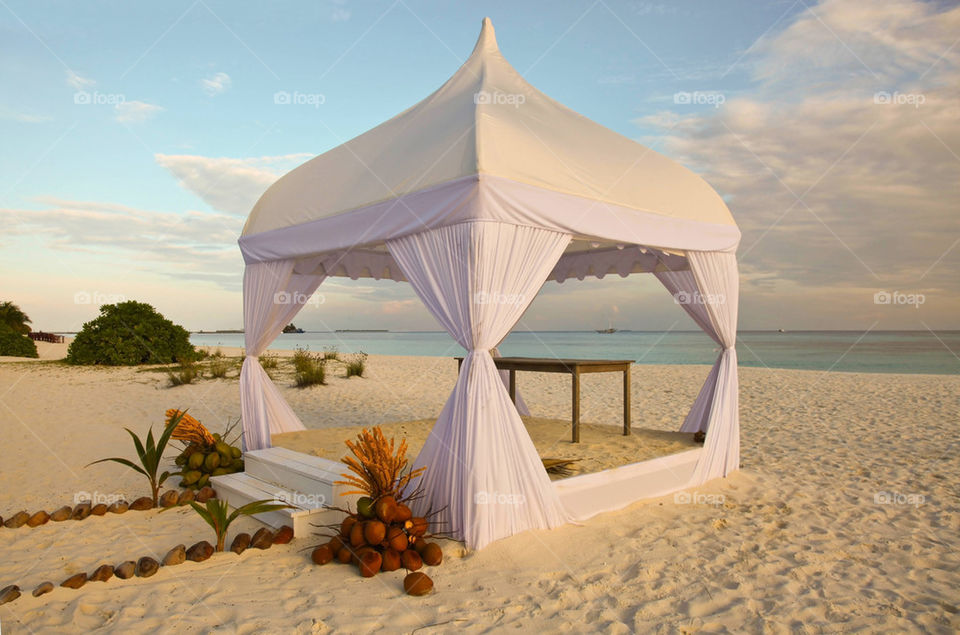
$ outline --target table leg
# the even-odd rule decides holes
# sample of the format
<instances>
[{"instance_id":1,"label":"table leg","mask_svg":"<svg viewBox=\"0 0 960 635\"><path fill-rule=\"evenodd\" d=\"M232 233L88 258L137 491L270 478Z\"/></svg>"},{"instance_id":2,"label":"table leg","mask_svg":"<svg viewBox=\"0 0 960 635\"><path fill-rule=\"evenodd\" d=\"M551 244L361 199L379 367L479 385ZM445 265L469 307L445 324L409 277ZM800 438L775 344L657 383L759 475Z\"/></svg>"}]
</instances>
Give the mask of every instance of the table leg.
<instances>
[{"instance_id":1,"label":"table leg","mask_svg":"<svg viewBox=\"0 0 960 635\"><path fill-rule=\"evenodd\" d=\"M509 395L512 402L516 405L516 370L509 370Z\"/></svg>"},{"instance_id":2,"label":"table leg","mask_svg":"<svg viewBox=\"0 0 960 635\"><path fill-rule=\"evenodd\" d=\"M572 376L572 443L580 443L580 378L578 370L574 369Z\"/></svg>"},{"instance_id":3,"label":"table leg","mask_svg":"<svg viewBox=\"0 0 960 635\"><path fill-rule=\"evenodd\" d=\"M623 378L623 435L627 436L631 434L631 392L630 369L629 364L624 371Z\"/></svg>"}]
</instances>

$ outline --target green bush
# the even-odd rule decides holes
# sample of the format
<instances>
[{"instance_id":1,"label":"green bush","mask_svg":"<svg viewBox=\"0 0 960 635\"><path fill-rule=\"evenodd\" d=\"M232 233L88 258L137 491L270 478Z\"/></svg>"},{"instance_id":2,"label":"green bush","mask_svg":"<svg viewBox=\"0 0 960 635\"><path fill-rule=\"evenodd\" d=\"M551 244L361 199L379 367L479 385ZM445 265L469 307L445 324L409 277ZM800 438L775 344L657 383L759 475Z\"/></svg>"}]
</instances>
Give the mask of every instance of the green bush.
<instances>
[{"instance_id":1,"label":"green bush","mask_svg":"<svg viewBox=\"0 0 960 635\"><path fill-rule=\"evenodd\" d=\"M295 369L295 382L298 387L303 388L314 385L325 385L326 360L319 354L311 354L304 349L298 348L294 355L293 361Z\"/></svg>"},{"instance_id":2,"label":"green bush","mask_svg":"<svg viewBox=\"0 0 960 635\"><path fill-rule=\"evenodd\" d=\"M362 377L365 371L365 365L367 357L366 353L361 352L358 354L353 356L347 361L346 368L346 378L357 376Z\"/></svg>"},{"instance_id":3,"label":"green bush","mask_svg":"<svg viewBox=\"0 0 960 635\"><path fill-rule=\"evenodd\" d=\"M168 372L169 386L174 387L186 384L191 384L200 374L195 365L191 363L185 363L179 368Z\"/></svg>"},{"instance_id":4,"label":"green bush","mask_svg":"<svg viewBox=\"0 0 960 635\"><path fill-rule=\"evenodd\" d=\"M232 363L222 357L211 356L213 359L208 366L208 370L212 378L225 378L229 369L231 368Z\"/></svg>"},{"instance_id":5,"label":"green bush","mask_svg":"<svg viewBox=\"0 0 960 635\"><path fill-rule=\"evenodd\" d=\"M31 331L30 324L31 320L18 306L9 301L0 302L0 323L4 324L9 327L16 333L23 335L28 335Z\"/></svg>"},{"instance_id":6,"label":"green bush","mask_svg":"<svg viewBox=\"0 0 960 635\"><path fill-rule=\"evenodd\" d=\"M7 356L37 358L38 354L35 343L28 337L17 332L5 323L0 322L0 356Z\"/></svg>"},{"instance_id":7,"label":"green bush","mask_svg":"<svg viewBox=\"0 0 960 635\"><path fill-rule=\"evenodd\" d=\"M162 364L191 362L198 357L194 347L190 344L188 331L166 319L149 304L131 301L116 304L101 305L99 317L85 324L68 349L67 362L74 364L130 365L145 364Z\"/></svg>"}]
</instances>

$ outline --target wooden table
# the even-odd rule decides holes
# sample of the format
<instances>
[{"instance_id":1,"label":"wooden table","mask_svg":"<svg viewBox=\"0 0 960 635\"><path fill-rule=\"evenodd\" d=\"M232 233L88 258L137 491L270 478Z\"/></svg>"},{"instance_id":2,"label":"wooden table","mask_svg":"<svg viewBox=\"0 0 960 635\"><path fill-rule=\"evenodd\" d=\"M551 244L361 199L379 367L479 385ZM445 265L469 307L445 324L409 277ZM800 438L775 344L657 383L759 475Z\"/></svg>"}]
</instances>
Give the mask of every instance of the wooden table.
<instances>
[{"instance_id":1,"label":"wooden table","mask_svg":"<svg viewBox=\"0 0 960 635\"><path fill-rule=\"evenodd\" d=\"M493 361L498 369L509 371L509 392L511 400L516 404L516 371L523 371L571 374L572 380L572 443L580 443L580 375L589 373L610 372L623 372L623 435L630 435L631 431L630 409L631 405L630 378L630 367L634 360L549 359L545 358L495 357ZM462 363L463 357L457 357L458 365L458 373Z\"/></svg>"}]
</instances>

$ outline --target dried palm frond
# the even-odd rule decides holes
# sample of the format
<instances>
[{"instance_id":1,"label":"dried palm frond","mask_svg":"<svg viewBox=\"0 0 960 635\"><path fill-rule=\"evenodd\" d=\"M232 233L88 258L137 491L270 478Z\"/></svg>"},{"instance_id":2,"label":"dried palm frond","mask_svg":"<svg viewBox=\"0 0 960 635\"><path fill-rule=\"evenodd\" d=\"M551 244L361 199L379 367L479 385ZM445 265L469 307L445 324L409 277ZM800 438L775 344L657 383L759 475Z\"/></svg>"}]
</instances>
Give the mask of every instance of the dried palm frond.
<instances>
[{"instance_id":1,"label":"dried palm frond","mask_svg":"<svg viewBox=\"0 0 960 635\"><path fill-rule=\"evenodd\" d=\"M216 442L214 438L208 430L196 419L184 411L176 409L168 409L166 412L166 426L171 425L179 415L180 418L172 434L172 438L207 447L215 444Z\"/></svg>"},{"instance_id":2,"label":"dried palm frond","mask_svg":"<svg viewBox=\"0 0 960 635\"><path fill-rule=\"evenodd\" d=\"M565 476L573 474L572 465L579 459L563 459L543 458L541 460L546 471L550 474Z\"/></svg>"},{"instance_id":3,"label":"dried palm frond","mask_svg":"<svg viewBox=\"0 0 960 635\"><path fill-rule=\"evenodd\" d=\"M409 463L406 457L407 446L405 438L395 449L394 438L387 441L378 425L370 431L363 429L355 441L347 440L346 444L353 454L342 459L353 474L341 474L346 479L335 483L357 488L341 495L362 494L377 499L386 496L392 496L402 503L402 493L411 480L425 472L425 467L403 473Z\"/></svg>"}]
</instances>

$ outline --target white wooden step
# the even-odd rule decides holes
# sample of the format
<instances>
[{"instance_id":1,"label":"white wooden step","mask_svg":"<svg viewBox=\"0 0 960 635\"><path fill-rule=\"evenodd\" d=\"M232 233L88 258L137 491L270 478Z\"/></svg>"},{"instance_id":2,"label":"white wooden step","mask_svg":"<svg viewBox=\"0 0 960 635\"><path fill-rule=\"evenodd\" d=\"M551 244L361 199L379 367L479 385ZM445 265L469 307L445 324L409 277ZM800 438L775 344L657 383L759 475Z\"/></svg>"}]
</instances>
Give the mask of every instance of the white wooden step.
<instances>
[{"instance_id":1,"label":"white wooden step","mask_svg":"<svg viewBox=\"0 0 960 635\"><path fill-rule=\"evenodd\" d=\"M257 500L270 499L289 504L293 507L255 515L254 518L275 529L288 524L293 528L295 537L307 537L321 531L321 528L313 526L338 522L342 519L343 513L324 508L325 498L298 491L259 479L246 473L234 473L210 478L211 484L217 492L218 497L228 502L230 506L235 508Z\"/></svg>"},{"instance_id":2,"label":"white wooden step","mask_svg":"<svg viewBox=\"0 0 960 635\"><path fill-rule=\"evenodd\" d=\"M275 447L247 452L244 456L246 474L289 490L300 492L312 498L322 499L322 503L331 506L344 507L349 503L354 503L357 497L341 496L342 492L349 491L350 487L336 484L337 480L343 480L343 474L346 470L346 466L338 462L297 452L283 448Z\"/></svg>"}]
</instances>

